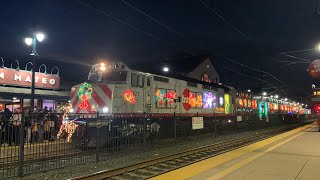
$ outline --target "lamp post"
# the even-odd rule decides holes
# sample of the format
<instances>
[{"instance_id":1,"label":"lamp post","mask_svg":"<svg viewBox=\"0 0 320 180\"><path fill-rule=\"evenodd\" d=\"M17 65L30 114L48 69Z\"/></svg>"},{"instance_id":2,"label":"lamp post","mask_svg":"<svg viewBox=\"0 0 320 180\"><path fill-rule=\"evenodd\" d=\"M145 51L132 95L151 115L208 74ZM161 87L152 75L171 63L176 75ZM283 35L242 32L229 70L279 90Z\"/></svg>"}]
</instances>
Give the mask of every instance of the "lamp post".
<instances>
[{"instance_id":1,"label":"lamp post","mask_svg":"<svg viewBox=\"0 0 320 180\"><path fill-rule=\"evenodd\" d=\"M164 66L162 70L162 71L166 73L170 71L168 70L170 70L168 66Z\"/></svg>"},{"instance_id":2,"label":"lamp post","mask_svg":"<svg viewBox=\"0 0 320 180\"><path fill-rule=\"evenodd\" d=\"M34 33L32 38L29 37L25 38L25 43L29 46L33 45L32 46L32 53L29 55L33 56L32 69L32 80L31 91L30 108L29 110L32 111L34 110L34 105L35 87L35 73L36 61L36 57L39 56L36 50L36 47L37 41L42 42L44 40L45 36L43 33Z\"/></svg>"}]
</instances>

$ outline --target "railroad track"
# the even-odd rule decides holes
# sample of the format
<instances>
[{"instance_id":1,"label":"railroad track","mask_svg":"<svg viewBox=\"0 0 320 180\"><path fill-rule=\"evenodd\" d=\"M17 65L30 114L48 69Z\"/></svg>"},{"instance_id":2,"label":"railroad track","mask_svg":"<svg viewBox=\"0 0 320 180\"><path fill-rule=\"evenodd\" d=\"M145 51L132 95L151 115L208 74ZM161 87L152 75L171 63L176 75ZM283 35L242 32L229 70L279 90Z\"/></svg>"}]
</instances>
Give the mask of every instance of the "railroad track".
<instances>
[{"instance_id":1,"label":"railroad track","mask_svg":"<svg viewBox=\"0 0 320 180\"><path fill-rule=\"evenodd\" d=\"M235 139L221 142L210 145L205 146L196 148L182 152L139 163L120 168L115 169L111 170L103 171L83 176L73 178L70 180L76 180L117 179L146 179L168 172L212 157L253 143L282 133L293 129L309 123L302 123L298 124L280 128L269 130L265 130L260 133L250 136L246 137L242 137Z\"/></svg>"}]
</instances>

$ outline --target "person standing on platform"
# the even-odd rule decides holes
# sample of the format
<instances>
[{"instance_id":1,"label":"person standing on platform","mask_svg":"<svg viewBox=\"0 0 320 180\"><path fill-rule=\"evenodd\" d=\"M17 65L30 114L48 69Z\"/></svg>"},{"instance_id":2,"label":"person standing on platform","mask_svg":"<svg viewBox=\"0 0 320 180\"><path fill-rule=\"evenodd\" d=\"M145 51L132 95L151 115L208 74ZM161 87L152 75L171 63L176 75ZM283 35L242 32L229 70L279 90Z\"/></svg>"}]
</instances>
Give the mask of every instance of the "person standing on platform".
<instances>
[{"instance_id":1,"label":"person standing on platform","mask_svg":"<svg viewBox=\"0 0 320 180\"><path fill-rule=\"evenodd\" d=\"M6 143L10 145L11 145L12 141L12 130L10 122L10 119L12 115L12 112L7 108L5 108L3 117L4 127L4 137L5 145Z\"/></svg>"},{"instance_id":2,"label":"person standing on platform","mask_svg":"<svg viewBox=\"0 0 320 180\"><path fill-rule=\"evenodd\" d=\"M31 131L32 127L31 116L28 115L28 113L25 117L25 123L26 137L26 143L31 143Z\"/></svg>"},{"instance_id":3,"label":"person standing on platform","mask_svg":"<svg viewBox=\"0 0 320 180\"><path fill-rule=\"evenodd\" d=\"M12 137L12 141L13 141L15 145L19 145L20 141L21 125L21 108L16 108L18 109L14 109L14 112L11 118L12 130L13 130Z\"/></svg>"},{"instance_id":4,"label":"person standing on platform","mask_svg":"<svg viewBox=\"0 0 320 180\"><path fill-rule=\"evenodd\" d=\"M57 117L53 111L54 110L50 109L49 119L50 123L50 140L53 140L51 141L55 140L55 136L57 131L56 130L57 121Z\"/></svg>"}]
</instances>

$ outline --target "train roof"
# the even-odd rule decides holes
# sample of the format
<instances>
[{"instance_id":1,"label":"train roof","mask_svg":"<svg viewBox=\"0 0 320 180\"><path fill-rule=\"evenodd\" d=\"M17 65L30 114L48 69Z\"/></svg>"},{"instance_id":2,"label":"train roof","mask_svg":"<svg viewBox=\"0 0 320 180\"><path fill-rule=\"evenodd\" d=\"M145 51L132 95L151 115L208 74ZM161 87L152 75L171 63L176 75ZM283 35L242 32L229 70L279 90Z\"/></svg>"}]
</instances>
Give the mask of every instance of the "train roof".
<instances>
[{"instance_id":1,"label":"train roof","mask_svg":"<svg viewBox=\"0 0 320 180\"><path fill-rule=\"evenodd\" d=\"M157 75L165 77L173 78L190 82L192 82L208 86L215 88L220 88L226 90L224 91L229 91L231 88L224 85L220 85L215 83L208 83L203 81L188 77L182 75L177 73L172 72L168 73L162 73L158 71L153 71L147 68L145 68L149 66L144 66L139 68L139 66L133 65L129 65L128 68L134 71L138 71L146 73L151 73L149 74Z\"/></svg>"}]
</instances>

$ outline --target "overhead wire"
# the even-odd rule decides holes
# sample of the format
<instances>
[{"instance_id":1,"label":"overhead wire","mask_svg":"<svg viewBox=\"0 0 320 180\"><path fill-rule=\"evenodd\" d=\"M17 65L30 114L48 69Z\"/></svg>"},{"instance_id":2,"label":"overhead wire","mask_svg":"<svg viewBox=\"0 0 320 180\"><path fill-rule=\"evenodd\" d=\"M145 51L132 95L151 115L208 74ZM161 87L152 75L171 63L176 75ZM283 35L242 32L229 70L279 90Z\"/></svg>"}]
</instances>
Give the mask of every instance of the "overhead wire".
<instances>
[{"instance_id":1,"label":"overhead wire","mask_svg":"<svg viewBox=\"0 0 320 180\"><path fill-rule=\"evenodd\" d=\"M154 35L134 26L127 22L115 17L108 13L102 10L88 4L80 0L78 0L79 3L84 6L88 8L90 8L102 14L107 16L116 21L120 23L130 27L137 31L142 33L150 37L159 41L164 41L159 38L155 36ZM185 36L172 28L171 28L150 15L142 11L136 7L124 0L122 0L122 2L151 19L159 24L172 32L173 32L179 36L184 38ZM230 58L223 56L220 53L220 56L234 63L241 65L241 67L245 67L258 72L266 74L270 76L280 82L284 84L286 84L277 78L273 75L268 72L256 69L244 64ZM246 37L248 37L247 36L234 26L222 16L207 5L207 4L200 0L203 5L204 5L217 15L218 17L222 19L237 30L240 33ZM192 53L184 49L184 51L190 54L192 54ZM263 80L262 81L270 84L267 80ZM214 51L208 50L212 53Z\"/></svg>"},{"instance_id":2,"label":"overhead wire","mask_svg":"<svg viewBox=\"0 0 320 180\"><path fill-rule=\"evenodd\" d=\"M262 73L267 74L276 80L282 83L283 84L287 84L285 83L273 75L268 72L254 68L253 68L249 66L238 62L230 58L222 56L224 58L239 65L241 65L241 67L245 67L252 70Z\"/></svg>"},{"instance_id":3,"label":"overhead wire","mask_svg":"<svg viewBox=\"0 0 320 180\"><path fill-rule=\"evenodd\" d=\"M173 32L183 37L185 37L184 35L180 33L175 30L174 30L163 23L161 23L161 22L150 15L144 12L138 8L132 5L126 1L124 0L120 0L124 3L137 11L146 16L152 20L162 25ZM244 67L257 71L261 73L264 73L269 75L275 79L283 84L286 84L271 74L265 71L260 70L250 67L249 66L238 62L230 58L224 56L219 53L220 56L223 57L223 58L238 64ZM219 54L208 49L206 50L208 50L212 53ZM207 6L207 4L200 0L203 4ZM245 34L240 31L244 36ZM224 19L222 16L220 17ZM237 27L236 29L238 30ZM210 8L209 6L208 8Z\"/></svg>"},{"instance_id":4,"label":"overhead wire","mask_svg":"<svg viewBox=\"0 0 320 180\"><path fill-rule=\"evenodd\" d=\"M311 48L309 49L295 50L283 52L280 53L291 53L302 52L315 50L315 48Z\"/></svg>"},{"instance_id":5,"label":"overhead wire","mask_svg":"<svg viewBox=\"0 0 320 180\"><path fill-rule=\"evenodd\" d=\"M279 91L284 92L286 91L286 94L290 94L292 97L293 93L294 92L289 93L287 90L279 89L285 87L289 86L288 85L278 86L276 86L265 80L259 78L253 77L247 74L236 71L230 68L224 67L226 69L233 72L241 75L246 76L250 78L258 80L258 81L266 83L272 87L266 88L263 89L275 89L271 92L267 94L274 94L274 93Z\"/></svg>"},{"instance_id":6,"label":"overhead wire","mask_svg":"<svg viewBox=\"0 0 320 180\"><path fill-rule=\"evenodd\" d=\"M216 15L221 19L227 23L231 26L239 33L243 36L247 38L248 39L249 39L246 34L245 34L236 27L230 22L228 21L221 15L216 11L214 10L207 4L201 0L199 0L204 6ZM224 56L220 56L230 61L238 64L242 66L243 67L245 67L256 71L262 73L268 74L270 76L283 84L287 84L285 83L268 72L256 69L257 68L253 68L247 65L245 65L234 60L230 58Z\"/></svg>"},{"instance_id":7,"label":"overhead wire","mask_svg":"<svg viewBox=\"0 0 320 180\"><path fill-rule=\"evenodd\" d=\"M142 14L146 16L152 20L156 22L160 25L164 27L170 31L174 33L179 36L179 37L184 38L184 35L183 35L167 25L161 22L149 14L146 13L139 9L135 6L124 0L121 0L123 3L134 9Z\"/></svg>"},{"instance_id":8,"label":"overhead wire","mask_svg":"<svg viewBox=\"0 0 320 180\"><path fill-rule=\"evenodd\" d=\"M281 52L280 54L291 58L296 59L303 61L308 62L310 63L311 61L306 59L297 57L292 55L286 54L288 53Z\"/></svg>"},{"instance_id":9,"label":"overhead wire","mask_svg":"<svg viewBox=\"0 0 320 180\"><path fill-rule=\"evenodd\" d=\"M147 32L135 26L134 26L127 22L116 17L111 15L111 14L104 11L86 3L80 0L76 0L83 6L89 8L98 12L116 21L133 29L150 37L154 39L159 41L168 43L172 45L173 45L173 43L163 40L150 33ZM187 51L184 47L183 50L184 51L192 55L194 54L188 50Z\"/></svg>"},{"instance_id":10,"label":"overhead wire","mask_svg":"<svg viewBox=\"0 0 320 180\"><path fill-rule=\"evenodd\" d=\"M249 39L246 34L245 34L236 27L230 22L227 20L221 15L210 7L204 2L201 0L199 0L204 6L217 16L229 25L235 30L239 33L244 37L247 39Z\"/></svg>"},{"instance_id":11,"label":"overhead wire","mask_svg":"<svg viewBox=\"0 0 320 180\"><path fill-rule=\"evenodd\" d=\"M276 87L276 86L265 80L251 76L247 74L233 70L233 69L227 67L223 67L226 69L235 73L236 73L249 77L253 79L256 79L257 80L268 84L274 88L278 89Z\"/></svg>"},{"instance_id":12,"label":"overhead wire","mask_svg":"<svg viewBox=\"0 0 320 180\"><path fill-rule=\"evenodd\" d=\"M126 25L132 28L153 38L159 41L164 41L151 34L142 30L142 29L136 27L120 19L115 17L108 13L95 7L83 2L84 1L78 0L78 2L84 6L92 9L113 19L113 20L117 21L122 24ZM260 70L256 69L244 64L238 62L232 59L221 55L223 58L240 65L243 67L245 67L258 72L267 74L278 81L284 84L286 84L277 78L273 75L265 71ZM130 6L146 16L159 23L163 25L165 25L166 24L162 23L146 13L133 6ZM184 49L187 53L192 54L191 52L187 51ZM177 33L183 36L183 37L185 36L180 33ZM129 5L129 3L125 3L128 5ZM123 1L124 3L127 1ZM173 30L172 27L171 30ZM177 32L176 30L175 32Z\"/></svg>"}]
</instances>

